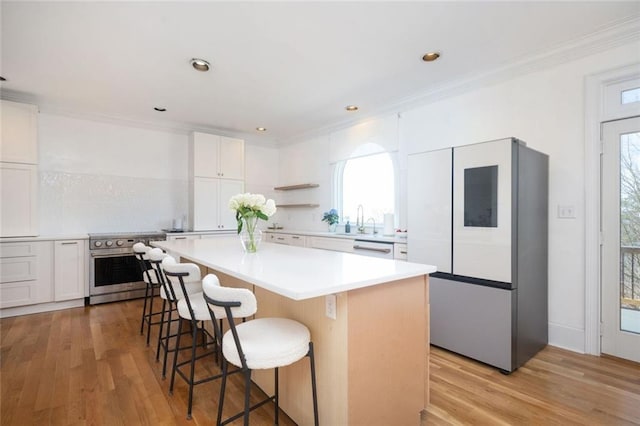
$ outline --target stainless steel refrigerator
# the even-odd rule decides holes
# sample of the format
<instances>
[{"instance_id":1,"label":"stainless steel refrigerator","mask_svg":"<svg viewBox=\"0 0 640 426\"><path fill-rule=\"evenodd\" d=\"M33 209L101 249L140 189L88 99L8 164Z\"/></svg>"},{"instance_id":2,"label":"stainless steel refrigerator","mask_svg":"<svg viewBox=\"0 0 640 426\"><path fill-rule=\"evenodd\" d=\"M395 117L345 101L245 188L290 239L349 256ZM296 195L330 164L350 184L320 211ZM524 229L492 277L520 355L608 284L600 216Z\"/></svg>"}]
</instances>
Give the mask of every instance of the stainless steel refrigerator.
<instances>
[{"instance_id":1,"label":"stainless steel refrigerator","mask_svg":"<svg viewBox=\"0 0 640 426\"><path fill-rule=\"evenodd\" d=\"M494 366L505 372L511 372L521 366L547 344L548 338L548 247L548 156L527 147L525 143L515 138L492 141L410 155L408 162L408 253L410 261L437 265L438 271L430 276L430 337L433 344Z\"/></svg>"}]
</instances>

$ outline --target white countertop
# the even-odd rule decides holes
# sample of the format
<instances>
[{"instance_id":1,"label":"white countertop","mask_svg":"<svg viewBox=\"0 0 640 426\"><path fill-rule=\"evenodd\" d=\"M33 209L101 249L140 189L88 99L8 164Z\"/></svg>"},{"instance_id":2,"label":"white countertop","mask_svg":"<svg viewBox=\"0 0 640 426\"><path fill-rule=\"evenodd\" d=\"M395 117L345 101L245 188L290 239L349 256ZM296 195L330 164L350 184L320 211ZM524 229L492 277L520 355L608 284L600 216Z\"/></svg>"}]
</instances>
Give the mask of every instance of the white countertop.
<instances>
[{"instance_id":1,"label":"white countertop","mask_svg":"<svg viewBox=\"0 0 640 426\"><path fill-rule=\"evenodd\" d=\"M23 237L0 237L0 243L22 242L29 241L35 241L33 242L42 241L53 241L74 240L78 240L89 239L89 236L86 234L78 234L74 235L51 235Z\"/></svg>"},{"instance_id":2,"label":"white countertop","mask_svg":"<svg viewBox=\"0 0 640 426\"><path fill-rule=\"evenodd\" d=\"M428 274L437 271L435 266L369 257L346 253L262 242L257 253L249 254L244 252L237 236L227 238L163 241L151 242L152 245L216 270L294 300L302 300Z\"/></svg>"},{"instance_id":3,"label":"white countertop","mask_svg":"<svg viewBox=\"0 0 640 426\"><path fill-rule=\"evenodd\" d=\"M365 241L373 241L393 243L407 243L406 233L401 236L398 234L391 236L386 236L379 233L374 235L370 234L360 234L353 232L348 234L344 233L336 232L333 233L329 232L311 231L299 230L271 229L267 228L262 232L281 234L288 234L323 237L338 238Z\"/></svg>"}]
</instances>

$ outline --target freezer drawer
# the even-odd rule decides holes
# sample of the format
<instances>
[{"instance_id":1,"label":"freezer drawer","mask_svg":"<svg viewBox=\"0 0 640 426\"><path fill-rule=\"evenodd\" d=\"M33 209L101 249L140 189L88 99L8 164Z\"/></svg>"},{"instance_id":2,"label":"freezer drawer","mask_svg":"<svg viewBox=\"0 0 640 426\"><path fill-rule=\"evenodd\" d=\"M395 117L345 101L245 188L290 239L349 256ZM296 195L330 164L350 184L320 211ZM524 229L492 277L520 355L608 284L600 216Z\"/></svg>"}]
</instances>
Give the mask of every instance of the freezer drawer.
<instances>
[{"instance_id":1,"label":"freezer drawer","mask_svg":"<svg viewBox=\"0 0 640 426\"><path fill-rule=\"evenodd\" d=\"M510 372L513 368L512 306L514 306L516 290L507 290L434 277L429 278L431 315L430 320L430 328L431 344L444 348Z\"/></svg>"}]
</instances>

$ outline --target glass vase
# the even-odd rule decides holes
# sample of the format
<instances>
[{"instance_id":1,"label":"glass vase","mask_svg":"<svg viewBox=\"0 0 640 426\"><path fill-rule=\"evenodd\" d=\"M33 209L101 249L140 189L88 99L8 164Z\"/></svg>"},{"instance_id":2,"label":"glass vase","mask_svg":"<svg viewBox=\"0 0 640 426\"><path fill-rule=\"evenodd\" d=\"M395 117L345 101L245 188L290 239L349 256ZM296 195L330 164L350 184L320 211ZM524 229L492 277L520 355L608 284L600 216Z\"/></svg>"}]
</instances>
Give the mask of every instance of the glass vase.
<instances>
[{"instance_id":1,"label":"glass vase","mask_svg":"<svg viewBox=\"0 0 640 426\"><path fill-rule=\"evenodd\" d=\"M248 253L255 253L262 239L262 234L261 230L257 228L258 217L252 217L243 219L244 223L243 228L239 235L244 250Z\"/></svg>"},{"instance_id":2,"label":"glass vase","mask_svg":"<svg viewBox=\"0 0 640 426\"><path fill-rule=\"evenodd\" d=\"M334 233L336 232L337 224L338 223L333 223L335 224L329 224L328 229L329 227L329 231L330 233Z\"/></svg>"}]
</instances>

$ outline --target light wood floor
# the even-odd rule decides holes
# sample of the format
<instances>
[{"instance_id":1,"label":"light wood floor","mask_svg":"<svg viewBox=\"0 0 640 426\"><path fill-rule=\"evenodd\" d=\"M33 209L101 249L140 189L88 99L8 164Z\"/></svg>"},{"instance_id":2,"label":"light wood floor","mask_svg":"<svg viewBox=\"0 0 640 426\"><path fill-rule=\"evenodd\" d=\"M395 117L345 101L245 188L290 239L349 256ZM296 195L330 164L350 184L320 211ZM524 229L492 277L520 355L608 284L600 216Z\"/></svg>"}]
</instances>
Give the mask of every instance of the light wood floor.
<instances>
[{"instance_id":1,"label":"light wood floor","mask_svg":"<svg viewBox=\"0 0 640 426\"><path fill-rule=\"evenodd\" d=\"M196 386L192 421L185 420L187 391L185 383L177 378L173 396L168 395L168 380L162 380L153 348L147 347L139 331L140 300L136 300L0 320L1 425L139 425L209 425L215 422L219 381ZM425 425L460 424L611 425L640 424L640 365L611 358L581 355L549 346L519 370L506 377L495 369L437 348L432 348L431 375L431 405L424 419ZM225 414L230 414L241 407L242 384L233 380L225 407ZM252 425L272 424L273 409L267 405L252 415ZM212 359L206 366L206 371L217 371ZM289 419L280 417L283 425L294 424Z\"/></svg>"}]
</instances>

